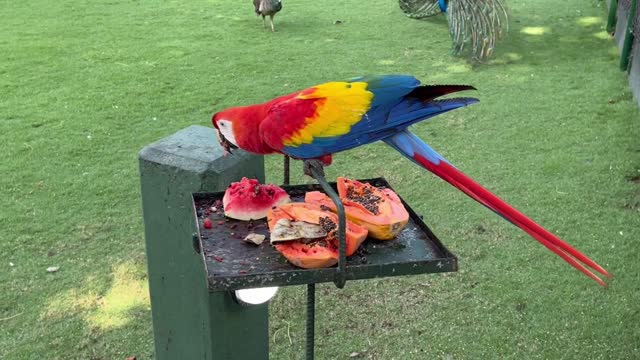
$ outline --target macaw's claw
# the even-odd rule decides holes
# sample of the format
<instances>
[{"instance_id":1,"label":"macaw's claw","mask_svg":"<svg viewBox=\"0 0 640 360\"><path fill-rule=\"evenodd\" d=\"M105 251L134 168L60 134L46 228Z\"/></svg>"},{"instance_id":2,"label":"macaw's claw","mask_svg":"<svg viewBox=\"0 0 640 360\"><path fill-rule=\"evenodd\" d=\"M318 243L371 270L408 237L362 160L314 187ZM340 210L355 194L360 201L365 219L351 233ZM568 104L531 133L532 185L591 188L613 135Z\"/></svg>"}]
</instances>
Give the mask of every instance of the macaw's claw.
<instances>
[{"instance_id":1,"label":"macaw's claw","mask_svg":"<svg viewBox=\"0 0 640 360\"><path fill-rule=\"evenodd\" d=\"M307 159L303 161L303 172L304 174L309 176L315 178L315 176L313 171L314 169L317 174L320 174L323 178L325 175L324 170L324 166L325 164L322 159Z\"/></svg>"}]
</instances>

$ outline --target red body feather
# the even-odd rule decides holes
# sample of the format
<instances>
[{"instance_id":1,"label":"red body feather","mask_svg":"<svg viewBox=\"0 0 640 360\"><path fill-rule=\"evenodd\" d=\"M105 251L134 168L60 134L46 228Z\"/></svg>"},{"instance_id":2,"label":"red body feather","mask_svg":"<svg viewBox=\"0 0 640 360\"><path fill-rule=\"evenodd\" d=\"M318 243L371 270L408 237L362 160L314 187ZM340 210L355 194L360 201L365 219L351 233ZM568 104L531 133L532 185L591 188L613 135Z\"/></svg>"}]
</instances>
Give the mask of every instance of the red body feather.
<instances>
[{"instance_id":1,"label":"red body feather","mask_svg":"<svg viewBox=\"0 0 640 360\"><path fill-rule=\"evenodd\" d=\"M298 100L296 106L288 109L287 113L280 113L279 121L263 125L262 121L266 118L270 110L299 95L314 92L314 87L301 92L297 92L282 96L261 104L229 108L214 115L213 124L217 129L216 120L221 119L232 119L234 123L234 133L237 144L242 149L258 154L268 154L279 153L284 146L283 142L290 138L307 125L316 114L318 107L325 103L325 99L321 98Z\"/></svg>"}]
</instances>

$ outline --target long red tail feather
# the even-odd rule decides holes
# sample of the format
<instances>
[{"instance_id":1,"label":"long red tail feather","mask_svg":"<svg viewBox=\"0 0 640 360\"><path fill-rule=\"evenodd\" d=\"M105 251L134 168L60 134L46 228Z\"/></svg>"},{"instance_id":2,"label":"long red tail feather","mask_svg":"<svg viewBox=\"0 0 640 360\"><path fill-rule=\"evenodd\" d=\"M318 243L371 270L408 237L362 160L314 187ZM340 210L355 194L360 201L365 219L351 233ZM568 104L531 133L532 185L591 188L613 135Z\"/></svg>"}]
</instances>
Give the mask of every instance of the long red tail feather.
<instances>
[{"instance_id":1,"label":"long red tail feather","mask_svg":"<svg viewBox=\"0 0 640 360\"><path fill-rule=\"evenodd\" d=\"M500 215L520 228L574 267L603 286L607 286L605 282L576 260L579 260L596 271L610 278L611 276L606 270L583 254L542 227L467 176L445 161L441 161L436 165L416 152L413 157L416 162L443 179L458 188L472 198Z\"/></svg>"}]
</instances>

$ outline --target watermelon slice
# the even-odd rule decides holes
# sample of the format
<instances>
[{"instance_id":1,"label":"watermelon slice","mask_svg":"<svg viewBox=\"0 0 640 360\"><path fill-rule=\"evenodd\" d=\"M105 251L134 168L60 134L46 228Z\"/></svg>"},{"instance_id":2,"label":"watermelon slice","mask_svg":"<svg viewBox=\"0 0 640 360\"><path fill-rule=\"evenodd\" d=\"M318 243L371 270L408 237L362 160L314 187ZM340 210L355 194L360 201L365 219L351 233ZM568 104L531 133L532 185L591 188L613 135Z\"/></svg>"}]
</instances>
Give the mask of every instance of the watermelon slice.
<instances>
[{"instance_id":1,"label":"watermelon slice","mask_svg":"<svg viewBox=\"0 0 640 360\"><path fill-rule=\"evenodd\" d=\"M225 215L230 218L247 221L265 218L269 209L290 202L290 198L286 191L275 184L260 184L257 179L250 179L243 177L241 181L232 183L225 192L223 199L223 207Z\"/></svg>"}]
</instances>

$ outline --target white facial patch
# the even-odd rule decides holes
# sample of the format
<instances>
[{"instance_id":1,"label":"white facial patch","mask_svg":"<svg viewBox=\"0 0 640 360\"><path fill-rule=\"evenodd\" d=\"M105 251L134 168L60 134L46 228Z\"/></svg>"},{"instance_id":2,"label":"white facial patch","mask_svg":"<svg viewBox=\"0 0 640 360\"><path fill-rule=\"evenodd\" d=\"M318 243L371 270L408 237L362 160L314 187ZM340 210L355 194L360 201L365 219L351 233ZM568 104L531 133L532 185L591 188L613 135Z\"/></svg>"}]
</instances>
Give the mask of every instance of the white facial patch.
<instances>
[{"instance_id":1,"label":"white facial patch","mask_svg":"<svg viewBox=\"0 0 640 360\"><path fill-rule=\"evenodd\" d=\"M220 132L228 142L232 143L233 145L238 146L234 135L233 128L233 124L232 122L227 120L222 119L217 122L218 128Z\"/></svg>"}]
</instances>

